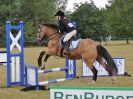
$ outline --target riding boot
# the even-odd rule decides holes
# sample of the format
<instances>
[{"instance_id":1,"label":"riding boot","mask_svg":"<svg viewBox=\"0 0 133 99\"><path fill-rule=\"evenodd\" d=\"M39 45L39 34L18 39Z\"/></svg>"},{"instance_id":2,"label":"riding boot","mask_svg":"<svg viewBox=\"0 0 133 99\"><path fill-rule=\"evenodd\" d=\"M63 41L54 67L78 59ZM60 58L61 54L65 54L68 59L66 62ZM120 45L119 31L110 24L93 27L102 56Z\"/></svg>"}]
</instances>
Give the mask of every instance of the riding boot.
<instances>
[{"instance_id":1,"label":"riding boot","mask_svg":"<svg viewBox=\"0 0 133 99\"><path fill-rule=\"evenodd\" d=\"M66 53L65 53L68 57L70 55L69 51L70 52L69 46L69 42L67 41L65 42L64 43L64 48L66 49Z\"/></svg>"}]
</instances>

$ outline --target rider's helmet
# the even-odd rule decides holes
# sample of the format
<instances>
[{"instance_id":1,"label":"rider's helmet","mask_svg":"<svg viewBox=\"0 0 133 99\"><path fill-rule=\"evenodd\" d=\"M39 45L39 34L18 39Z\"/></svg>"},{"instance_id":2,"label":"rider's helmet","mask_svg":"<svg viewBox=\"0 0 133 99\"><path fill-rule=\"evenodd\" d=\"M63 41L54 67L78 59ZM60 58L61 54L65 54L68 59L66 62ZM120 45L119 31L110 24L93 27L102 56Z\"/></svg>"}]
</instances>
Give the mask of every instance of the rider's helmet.
<instances>
[{"instance_id":1,"label":"rider's helmet","mask_svg":"<svg viewBox=\"0 0 133 99\"><path fill-rule=\"evenodd\" d=\"M65 16L64 12L59 10L59 12L58 10L54 16L59 16L64 17Z\"/></svg>"}]
</instances>

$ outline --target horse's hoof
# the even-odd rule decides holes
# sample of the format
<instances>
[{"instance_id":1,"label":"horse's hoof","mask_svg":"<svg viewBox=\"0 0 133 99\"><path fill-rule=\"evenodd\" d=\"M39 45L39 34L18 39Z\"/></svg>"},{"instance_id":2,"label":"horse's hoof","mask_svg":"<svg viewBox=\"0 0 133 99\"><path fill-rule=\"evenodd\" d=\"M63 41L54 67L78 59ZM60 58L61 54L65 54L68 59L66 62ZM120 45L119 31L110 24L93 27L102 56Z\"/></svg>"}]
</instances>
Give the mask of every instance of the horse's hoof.
<instances>
[{"instance_id":1,"label":"horse's hoof","mask_svg":"<svg viewBox=\"0 0 133 99\"><path fill-rule=\"evenodd\" d=\"M40 69L43 70L45 69L45 66L41 66Z\"/></svg>"},{"instance_id":2,"label":"horse's hoof","mask_svg":"<svg viewBox=\"0 0 133 99\"><path fill-rule=\"evenodd\" d=\"M41 66L41 64L38 64L39 69Z\"/></svg>"},{"instance_id":3,"label":"horse's hoof","mask_svg":"<svg viewBox=\"0 0 133 99\"><path fill-rule=\"evenodd\" d=\"M112 81L112 84L116 84L117 82L116 81Z\"/></svg>"},{"instance_id":4,"label":"horse's hoof","mask_svg":"<svg viewBox=\"0 0 133 99\"><path fill-rule=\"evenodd\" d=\"M94 80L93 79L91 83L94 84L97 82Z\"/></svg>"},{"instance_id":5,"label":"horse's hoof","mask_svg":"<svg viewBox=\"0 0 133 99\"><path fill-rule=\"evenodd\" d=\"M117 82L117 81L116 77L112 76L111 78L112 82L112 84L116 84Z\"/></svg>"},{"instance_id":6,"label":"horse's hoof","mask_svg":"<svg viewBox=\"0 0 133 99\"><path fill-rule=\"evenodd\" d=\"M47 63L43 62L41 67L39 68L42 70L44 70L46 66L46 64Z\"/></svg>"},{"instance_id":7,"label":"horse's hoof","mask_svg":"<svg viewBox=\"0 0 133 99\"><path fill-rule=\"evenodd\" d=\"M116 80L112 80L112 84L117 84L117 81Z\"/></svg>"},{"instance_id":8,"label":"horse's hoof","mask_svg":"<svg viewBox=\"0 0 133 99\"><path fill-rule=\"evenodd\" d=\"M117 81L116 77L112 76L111 79L113 81Z\"/></svg>"}]
</instances>

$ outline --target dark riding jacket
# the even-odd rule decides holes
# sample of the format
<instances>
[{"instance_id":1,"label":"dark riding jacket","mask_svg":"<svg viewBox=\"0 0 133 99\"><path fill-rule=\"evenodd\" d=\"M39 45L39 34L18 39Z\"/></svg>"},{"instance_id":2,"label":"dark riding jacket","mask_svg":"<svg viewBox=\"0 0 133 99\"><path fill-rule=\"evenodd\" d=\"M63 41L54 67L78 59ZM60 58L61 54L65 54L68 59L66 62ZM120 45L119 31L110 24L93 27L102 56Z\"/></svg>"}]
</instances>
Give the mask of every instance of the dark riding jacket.
<instances>
[{"instance_id":1,"label":"dark riding jacket","mask_svg":"<svg viewBox=\"0 0 133 99\"><path fill-rule=\"evenodd\" d=\"M75 28L73 24L66 19L65 18L61 18L58 22L60 27L60 32L63 33L68 33L72 31L73 30L75 30Z\"/></svg>"}]
</instances>

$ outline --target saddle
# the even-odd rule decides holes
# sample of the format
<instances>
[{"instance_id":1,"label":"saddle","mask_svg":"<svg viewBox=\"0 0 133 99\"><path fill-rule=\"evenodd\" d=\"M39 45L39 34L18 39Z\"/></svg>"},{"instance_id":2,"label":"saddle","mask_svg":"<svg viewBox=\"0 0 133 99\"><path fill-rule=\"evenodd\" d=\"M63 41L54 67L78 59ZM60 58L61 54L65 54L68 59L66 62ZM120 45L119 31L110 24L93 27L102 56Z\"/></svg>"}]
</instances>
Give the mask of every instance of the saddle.
<instances>
[{"instance_id":1,"label":"saddle","mask_svg":"<svg viewBox=\"0 0 133 99\"><path fill-rule=\"evenodd\" d=\"M80 37L79 36L75 36L70 39L67 43L64 43L63 40L65 36L66 35L63 35L60 40L60 45L63 47L68 46L70 50L71 49L75 49L77 46L80 40ZM67 45L66 46L66 44L67 44Z\"/></svg>"},{"instance_id":2,"label":"saddle","mask_svg":"<svg viewBox=\"0 0 133 99\"><path fill-rule=\"evenodd\" d=\"M63 40L65 36L66 35L62 36L62 38L60 40L60 44L62 47L60 54L62 58L63 56L63 54L65 54L68 58L70 54L70 52L69 54L70 50L70 49L74 49L77 48L78 44L80 40L80 38L76 37L72 37L69 41L64 43ZM63 50L66 49L66 53L64 53L63 53Z\"/></svg>"}]
</instances>

